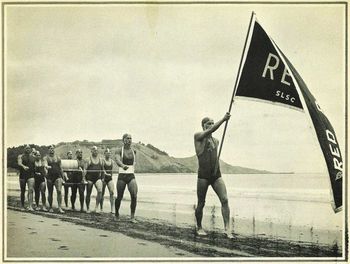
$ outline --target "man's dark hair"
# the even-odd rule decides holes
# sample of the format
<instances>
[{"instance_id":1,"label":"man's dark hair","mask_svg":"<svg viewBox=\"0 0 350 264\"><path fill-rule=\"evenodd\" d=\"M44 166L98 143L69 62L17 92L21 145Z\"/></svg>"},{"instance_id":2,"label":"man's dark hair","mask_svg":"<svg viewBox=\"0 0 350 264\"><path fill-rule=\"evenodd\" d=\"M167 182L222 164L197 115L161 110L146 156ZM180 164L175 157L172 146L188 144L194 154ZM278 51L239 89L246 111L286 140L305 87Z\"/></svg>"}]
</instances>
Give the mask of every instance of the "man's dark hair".
<instances>
[{"instance_id":1,"label":"man's dark hair","mask_svg":"<svg viewBox=\"0 0 350 264\"><path fill-rule=\"evenodd\" d=\"M201 122L202 126L203 127L205 126L203 125L211 119L208 117L204 117Z\"/></svg>"},{"instance_id":2,"label":"man's dark hair","mask_svg":"<svg viewBox=\"0 0 350 264\"><path fill-rule=\"evenodd\" d=\"M122 137L123 140L131 134L125 133Z\"/></svg>"}]
</instances>

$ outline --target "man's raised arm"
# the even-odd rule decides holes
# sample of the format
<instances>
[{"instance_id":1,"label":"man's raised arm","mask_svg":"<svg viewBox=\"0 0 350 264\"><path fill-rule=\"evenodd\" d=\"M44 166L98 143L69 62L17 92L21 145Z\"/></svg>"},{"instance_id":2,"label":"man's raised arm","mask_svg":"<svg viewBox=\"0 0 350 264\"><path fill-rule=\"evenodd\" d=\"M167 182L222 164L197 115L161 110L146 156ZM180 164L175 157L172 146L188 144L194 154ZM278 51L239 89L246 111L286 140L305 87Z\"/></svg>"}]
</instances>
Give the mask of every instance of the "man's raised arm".
<instances>
[{"instance_id":1,"label":"man's raised arm","mask_svg":"<svg viewBox=\"0 0 350 264\"><path fill-rule=\"evenodd\" d=\"M210 127L201 132L196 133L194 136L194 137L196 141L200 141L214 132L226 121L229 120L230 116L230 113L227 112L222 119L221 119L215 123Z\"/></svg>"}]
</instances>

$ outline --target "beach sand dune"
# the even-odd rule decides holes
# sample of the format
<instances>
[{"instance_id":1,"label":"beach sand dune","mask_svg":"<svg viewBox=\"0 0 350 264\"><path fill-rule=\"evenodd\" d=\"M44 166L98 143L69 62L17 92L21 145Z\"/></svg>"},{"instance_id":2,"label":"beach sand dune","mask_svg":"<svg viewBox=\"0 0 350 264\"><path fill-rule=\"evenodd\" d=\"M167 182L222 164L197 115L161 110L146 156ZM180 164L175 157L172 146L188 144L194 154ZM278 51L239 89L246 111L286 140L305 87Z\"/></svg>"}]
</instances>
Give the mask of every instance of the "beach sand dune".
<instances>
[{"instance_id":1,"label":"beach sand dune","mask_svg":"<svg viewBox=\"0 0 350 264\"><path fill-rule=\"evenodd\" d=\"M68 210L65 214L55 214L38 211L33 212L19 211L19 198L8 196L8 203L7 252L9 257L28 257L32 256L39 257L51 256L80 257L194 257L198 256L207 257L340 257L341 253L337 246L288 241L261 237L235 235L234 239L228 239L219 231L210 231L207 237L200 237L196 236L194 227L179 227L168 222L151 220L139 217L137 223L131 223L127 217L123 217L117 222L110 213L96 214L87 214ZM28 243L28 241L35 241L35 243ZM38 238L33 240L34 236Z\"/></svg>"}]
</instances>

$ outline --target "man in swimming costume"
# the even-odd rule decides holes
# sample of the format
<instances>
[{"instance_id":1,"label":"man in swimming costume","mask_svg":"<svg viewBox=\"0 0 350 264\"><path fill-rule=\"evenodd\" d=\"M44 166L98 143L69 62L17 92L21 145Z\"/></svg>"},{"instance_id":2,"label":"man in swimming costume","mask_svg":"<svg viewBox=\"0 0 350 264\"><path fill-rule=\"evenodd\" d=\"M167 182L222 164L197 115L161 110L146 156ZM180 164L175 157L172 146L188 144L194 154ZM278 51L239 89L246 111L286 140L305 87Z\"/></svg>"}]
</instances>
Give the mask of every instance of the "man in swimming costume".
<instances>
[{"instance_id":1,"label":"man in swimming costume","mask_svg":"<svg viewBox=\"0 0 350 264\"><path fill-rule=\"evenodd\" d=\"M52 146L49 146L49 153L45 158L47 164L48 172L47 177L48 199L49 204L50 208L49 207L49 212L54 212L54 211L52 207L53 199L53 191L54 187L55 187L57 195L58 211L60 213L64 213L64 212L61 207L62 199L62 195L63 175L63 171L61 167L61 159L55 154L54 145L50 145Z\"/></svg>"},{"instance_id":2,"label":"man in swimming costume","mask_svg":"<svg viewBox=\"0 0 350 264\"><path fill-rule=\"evenodd\" d=\"M36 151L38 151L34 148L32 148L32 150L31 154L33 157L34 159L36 155Z\"/></svg>"},{"instance_id":3,"label":"man in swimming costume","mask_svg":"<svg viewBox=\"0 0 350 264\"><path fill-rule=\"evenodd\" d=\"M47 166L46 161L43 160L39 151L35 151L35 165L34 169L35 187L34 186L35 193L35 197L36 209L34 210L40 210L39 204L40 196L41 194L42 202L42 209L43 211L47 211L46 206L46 194L45 196L46 188L46 184L45 179L47 175Z\"/></svg>"},{"instance_id":4,"label":"man in swimming costume","mask_svg":"<svg viewBox=\"0 0 350 264\"><path fill-rule=\"evenodd\" d=\"M68 203L69 187L71 187L72 186L68 184L71 184L72 182L72 172L70 171L66 171L64 172L65 178L66 178L65 183L67 183L67 185L64 185L64 200L66 208L68 208ZM72 161L73 155L72 151L68 151L67 154L67 159Z\"/></svg>"},{"instance_id":5,"label":"man in swimming costume","mask_svg":"<svg viewBox=\"0 0 350 264\"><path fill-rule=\"evenodd\" d=\"M204 209L206 194L210 184L219 198L222 206L222 214L224 222L225 234L230 238L232 237L229 220L230 216L230 212L225 184L222 178L218 161L217 152L219 141L212 137L212 133L216 131L222 124L230 118L230 114L226 113L222 119L215 123L214 123L213 119L207 117L203 118L202 123L203 131L194 134L194 141L195 149L199 164L197 186L197 192L198 204L195 213L197 224L197 235L206 235L206 233L202 227L203 207Z\"/></svg>"},{"instance_id":6,"label":"man in swimming costume","mask_svg":"<svg viewBox=\"0 0 350 264\"><path fill-rule=\"evenodd\" d=\"M130 207L131 211L131 222L135 223L136 222L135 218L135 214L137 201L137 194L138 188L135 177L134 173L134 169L136 158L136 152L131 148L132 138L130 134L123 134L123 144L122 148L116 150L116 162L119 167L119 173L117 183L117 197L115 200L115 215L118 220L119 216L119 210L126 186L127 186L130 193L131 201Z\"/></svg>"},{"instance_id":7,"label":"man in swimming costume","mask_svg":"<svg viewBox=\"0 0 350 264\"><path fill-rule=\"evenodd\" d=\"M71 196L71 201L72 209L75 210L75 204L77 192L78 189L79 191L80 211L84 213L84 199L85 185L85 181L83 176L83 172L85 164L85 162L83 158L83 154L81 149L77 149L76 152L76 159L78 163L78 171L73 171L72 174L72 182L73 184L71 188L72 193Z\"/></svg>"},{"instance_id":8,"label":"man in swimming costume","mask_svg":"<svg viewBox=\"0 0 350 264\"><path fill-rule=\"evenodd\" d=\"M35 184L34 175L34 159L32 155L32 150L30 146L29 145L25 145L23 154L19 155L17 160L20 172L19 175L19 179L21 194L20 193L21 205L22 209L24 209L26 183L28 186L28 199L29 205L28 210L33 211L33 202L34 182Z\"/></svg>"},{"instance_id":9,"label":"man in swimming costume","mask_svg":"<svg viewBox=\"0 0 350 264\"><path fill-rule=\"evenodd\" d=\"M113 213L114 207L114 183L112 177L113 172L114 162L111 158L111 152L109 148L106 148L105 152L104 153L105 157L103 161L104 176L103 179L103 186L101 200L101 211L103 211L103 207L104 197L106 186L107 186L110 196L110 201L111 211L109 212Z\"/></svg>"},{"instance_id":10,"label":"man in swimming costume","mask_svg":"<svg viewBox=\"0 0 350 264\"><path fill-rule=\"evenodd\" d=\"M85 164L86 177L87 183L87 190L86 201L87 213L90 213L90 200L93 186L95 186L97 192L96 199L96 203L94 212L98 213L98 211L99 205L101 201L103 184L102 183L102 177L103 169L102 160L98 155L98 150L96 146L93 146L91 150L91 155L90 157Z\"/></svg>"}]
</instances>

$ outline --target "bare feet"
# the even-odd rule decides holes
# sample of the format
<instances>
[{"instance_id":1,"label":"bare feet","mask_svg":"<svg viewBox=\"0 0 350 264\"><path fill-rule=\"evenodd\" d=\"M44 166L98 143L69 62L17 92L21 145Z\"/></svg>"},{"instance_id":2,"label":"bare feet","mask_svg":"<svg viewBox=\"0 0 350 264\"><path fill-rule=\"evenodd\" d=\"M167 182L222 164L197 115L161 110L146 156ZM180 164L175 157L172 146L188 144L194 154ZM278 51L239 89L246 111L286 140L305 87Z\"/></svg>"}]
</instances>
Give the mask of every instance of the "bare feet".
<instances>
[{"instance_id":1,"label":"bare feet","mask_svg":"<svg viewBox=\"0 0 350 264\"><path fill-rule=\"evenodd\" d=\"M137 220L134 218L130 218L130 222L133 223L137 223Z\"/></svg>"},{"instance_id":2,"label":"bare feet","mask_svg":"<svg viewBox=\"0 0 350 264\"><path fill-rule=\"evenodd\" d=\"M205 236L208 234L202 229L204 228L198 228L196 232L198 236Z\"/></svg>"},{"instance_id":3,"label":"bare feet","mask_svg":"<svg viewBox=\"0 0 350 264\"><path fill-rule=\"evenodd\" d=\"M230 231L226 231L225 234L225 236L229 239L233 239L234 238L231 232Z\"/></svg>"}]
</instances>

